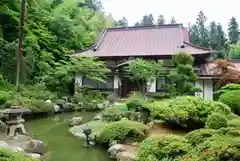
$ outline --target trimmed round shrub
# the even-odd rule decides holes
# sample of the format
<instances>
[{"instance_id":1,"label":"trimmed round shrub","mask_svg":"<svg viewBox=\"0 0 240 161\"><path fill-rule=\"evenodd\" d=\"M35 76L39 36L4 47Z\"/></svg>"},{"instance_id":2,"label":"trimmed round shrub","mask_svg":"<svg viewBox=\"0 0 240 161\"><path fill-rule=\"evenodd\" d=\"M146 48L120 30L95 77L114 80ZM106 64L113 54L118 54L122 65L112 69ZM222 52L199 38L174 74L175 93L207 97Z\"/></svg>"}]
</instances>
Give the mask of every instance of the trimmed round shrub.
<instances>
[{"instance_id":1,"label":"trimmed round shrub","mask_svg":"<svg viewBox=\"0 0 240 161\"><path fill-rule=\"evenodd\" d=\"M52 112L54 108L53 105L48 103L43 100L32 100L32 106L29 108L33 111L31 112Z\"/></svg>"},{"instance_id":2,"label":"trimmed round shrub","mask_svg":"<svg viewBox=\"0 0 240 161\"><path fill-rule=\"evenodd\" d=\"M146 108L147 101L141 93L137 92L132 92L129 97L126 104L129 110L139 111L147 109Z\"/></svg>"},{"instance_id":3,"label":"trimmed round shrub","mask_svg":"<svg viewBox=\"0 0 240 161\"><path fill-rule=\"evenodd\" d=\"M102 111L102 116L104 120L105 121L109 122L118 121L125 117L128 118L130 114L128 111L123 111L118 108L114 107L112 107L104 109L103 113Z\"/></svg>"},{"instance_id":4,"label":"trimmed round shrub","mask_svg":"<svg viewBox=\"0 0 240 161\"><path fill-rule=\"evenodd\" d=\"M199 97L189 96L180 96L182 97L178 97L175 99L169 100L162 102L157 102L149 104L148 107L150 110L153 117L156 117L165 121L165 123L172 125L176 125L189 129L196 129L203 128L207 119L207 117L213 113L214 112L222 113L223 114L227 114L231 113L231 109L226 105L225 104L214 101L210 101L204 100L203 99Z\"/></svg>"},{"instance_id":5,"label":"trimmed round shrub","mask_svg":"<svg viewBox=\"0 0 240 161\"><path fill-rule=\"evenodd\" d=\"M115 140L116 141L122 142L127 141L140 141L144 139L147 133L147 127L143 124L138 122L127 120L120 120L122 121L113 122L106 124L97 137L97 140L101 143L108 143Z\"/></svg>"},{"instance_id":6,"label":"trimmed round shrub","mask_svg":"<svg viewBox=\"0 0 240 161\"><path fill-rule=\"evenodd\" d=\"M137 161L144 161L149 159L147 158L154 158L154 160L162 160L167 158L171 158L173 159L186 154L191 148L191 145L187 143L187 140L183 137L175 135L171 135L169 134L167 135L163 135L158 137L150 138L147 139L142 142L140 146L140 150L137 155Z\"/></svg>"},{"instance_id":7,"label":"trimmed round shrub","mask_svg":"<svg viewBox=\"0 0 240 161\"><path fill-rule=\"evenodd\" d=\"M240 90L236 90L234 91L230 91L226 92L221 95L220 94L219 101L220 101L224 103L230 107L234 113L238 114L239 116L240 114Z\"/></svg>"},{"instance_id":8,"label":"trimmed round shrub","mask_svg":"<svg viewBox=\"0 0 240 161\"><path fill-rule=\"evenodd\" d=\"M224 136L216 136L209 138L201 144L198 145L196 149L197 155L204 160L211 161L236 161L240 160L240 137Z\"/></svg>"},{"instance_id":9,"label":"trimmed round shrub","mask_svg":"<svg viewBox=\"0 0 240 161\"><path fill-rule=\"evenodd\" d=\"M198 145L198 144L203 142L204 140L205 142L205 139L213 136L216 135L217 131L218 130L210 129L198 129L200 130L195 130L191 132L188 133L185 137L188 141L188 142L194 146Z\"/></svg>"},{"instance_id":10,"label":"trimmed round shrub","mask_svg":"<svg viewBox=\"0 0 240 161\"><path fill-rule=\"evenodd\" d=\"M211 129L215 129L217 130L224 127L227 127L227 119L225 115L218 113L214 113L209 116L208 117L206 123L206 127Z\"/></svg>"},{"instance_id":11,"label":"trimmed round shrub","mask_svg":"<svg viewBox=\"0 0 240 161\"><path fill-rule=\"evenodd\" d=\"M239 127L240 129L240 119L232 119L234 120L229 120L228 123L228 127Z\"/></svg>"}]
</instances>

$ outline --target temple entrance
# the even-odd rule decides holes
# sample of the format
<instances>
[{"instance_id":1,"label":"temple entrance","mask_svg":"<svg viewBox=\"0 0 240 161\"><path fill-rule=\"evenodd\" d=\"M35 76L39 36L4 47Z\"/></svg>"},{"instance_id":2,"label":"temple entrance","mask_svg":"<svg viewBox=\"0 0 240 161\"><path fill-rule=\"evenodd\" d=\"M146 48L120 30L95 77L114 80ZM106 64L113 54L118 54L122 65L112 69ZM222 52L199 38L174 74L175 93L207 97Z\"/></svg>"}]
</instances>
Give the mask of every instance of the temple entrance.
<instances>
[{"instance_id":1,"label":"temple entrance","mask_svg":"<svg viewBox=\"0 0 240 161\"><path fill-rule=\"evenodd\" d=\"M119 96L123 97L127 97L130 93L132 91L136 91L140 90L138 88L138 83L129 79L130 78L124 77L122 79L121 88L120 86L121 90L121 95Z\"/></svg>"}]
</instances>

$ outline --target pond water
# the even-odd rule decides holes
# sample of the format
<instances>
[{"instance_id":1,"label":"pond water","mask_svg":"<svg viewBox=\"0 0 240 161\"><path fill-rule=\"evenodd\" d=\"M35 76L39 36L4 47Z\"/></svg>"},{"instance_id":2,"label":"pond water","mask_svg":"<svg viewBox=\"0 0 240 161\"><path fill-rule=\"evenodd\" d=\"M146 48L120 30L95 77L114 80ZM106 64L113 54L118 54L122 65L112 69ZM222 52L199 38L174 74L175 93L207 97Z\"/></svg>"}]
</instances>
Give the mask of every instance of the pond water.
<instances>
[{"instance_id":1,"label":"pond water","mask_svg":"<svg viewBox=\"0 0 240 161\"><path fill-rule=\"evenodd\" d=\"M86 141L78 139L71 135L69 131L68 132L69 127L66 121L74 116L79 116L83 117L83 122L90 121L93 117L95 113L89 112L83 112L79 113L72 113L62 114L55 116L40 119L36 120L26 121L26 128L28 132L34 139L38 139L44 141L47 146L48 150L50 154L50 158L49 161L109 161L107 154L106 149L102 148L103 147L96 146L88 148L83 146Z\"/></svg>"}]
</instances>

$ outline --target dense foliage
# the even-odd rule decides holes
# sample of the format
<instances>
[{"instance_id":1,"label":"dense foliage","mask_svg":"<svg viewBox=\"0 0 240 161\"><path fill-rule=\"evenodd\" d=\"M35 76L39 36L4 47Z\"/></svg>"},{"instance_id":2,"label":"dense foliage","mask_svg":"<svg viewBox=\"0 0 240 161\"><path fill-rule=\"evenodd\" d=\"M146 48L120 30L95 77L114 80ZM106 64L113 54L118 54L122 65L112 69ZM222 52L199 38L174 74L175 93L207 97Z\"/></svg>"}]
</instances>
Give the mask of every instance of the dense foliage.
<instances>
[{"instance_id":1,"label":"dense foliage","mask_svg":"<svg viewBox=\"0 0 240 161\"><path fill-rule=\"evenodd\" d=\"M218 113L211 113L213 114L209 115L206 121L206 127L210 129L217 129L215 130L225 127L227 127L227 119L225 115Z\"/></svg>"},{"instance_id":2,"label":"dense foliage","mask_svg":"<svg viewBox=\"0 0 240 161\"><path fill-rule=\"evenodd\" d=\"M38 161L38 159L32 159L25 156L23 155L25 154L19 153L13 153L8 151L4 149L0 149L0 160L3 161Z\"/></svg>"},{"instance_id":3,"label":"dense foliage","mask_svg":"<svg viewBox=\"0 0 240 161\"><path fill-rule=\"evenodd\" d=\"M160 71L162 66L162 62L157 62L140 59L136 59L129 63L129 64L125 69L126 72L128 76L131 80L136 82L137 84L138 89L143 93L145 93L147 92L149 87L148 84L152 82L159 74L160 76Z\"/></svg>"},{"instance_id":4,"label":"dense foliage","mask_svg":"<svg viewBox=\"0 0 240 161\"><path fill-rule=\"evenodd\" d=\"M21 78L22 83L33 82L38 82L42 80L42 76L52 74L53 70L51 69L59 69L59 65L65 65L65 62L59 60L66 60L64 54L77 50L85 49L92 45L106 24L106 20L104 14L102 13L99 1L95 1L87 0L86 2L73 0L67 1L45 0L36 0L38 1L27 0L26 11L26 19L24 31L23 48L23 61L21 73L22 79ZM1 55L0 64L0 71L8 82L15 82L17 40L18 24L20 8L19 10L19 1L14 0L3 2L0 11L1 26L5 26L1 30L3 34L0 37L0 51ZM62 69L61 69L63 73L67 71Z\"/></svg>"},{"instance_id":5,"label":"dense foliage","mask_svg":"<svg viewBox=\"0 0 240 161\"><path fill-rule=\"evenodd\" d=\"M204 127L206 121L208 116L212 114L214 112L218 112L223 114L227 114L227 115L231 113L231 109L226 105L222 103L213 101L207 101L202 99L202 98L190 96L182 96L175 99L159 102L154 102L149 104L148 107L150 109L152 117L158 118L163 120L168 124L178 125L185 128L191 129L195 129L199 128Z\"/></svg>"},{"instance_id":6,"label":"dense foliage","mask_svg":"<svg viewBox=\"0 0 240 161\"><path fill-rule=\"evenodd\" d=\"M220 94L219 101L220 101L226 104L231 108L233 112L239 115L240 115L240 90L234 90L226 92L221 95Z\"/></svg>"},{"instance_id":7,"label":"dense foliage","mask_svg":"<svg viewBox=\"0 0 240 161\"><path fill-rule=\"evenodd\" d=\"M124 111L118 108L114 107L112 107L104 109L104 111L102 113L103 120L107 122L119 121L123 118L129 118L130 114L130 112L128 111Z\"/></svg>"},{"instance_id":8,"label":"dense foliage","mask_svg":"<svg viewBox=\"0 0 240 161\"><path fill-rule=\"evenodd\" d=\"M127 120L120 120L122 121L113 122L106 124L97 137L99 142L104 143L108 143L112 141L117 141L121 142L130 141L140 141L144 139L147 133L147 127L143 124L138 122Z\"/></svg>"},{"instance_id":9,"label":"dense foliage","mask_svg":"<svg viewBox=\"0 0 240 161\"><path fill-rule=\"evenodd\" d=\"M140 150L137 157L137 161L151 161L150 158L153 160L162 160L170 157L173 158L180 156L181 156L187 153L191 146L188 142L187 144L187 140L180 136L170 135L163 135L163 136L151 138L145 140L141 143Z\"/></svg>"},{"instance_id":10,"label":"dense foliage","mask_svg":"<svg viewBox=\"0 0 240 161\"><path fill-rule=\"evenodd\" d=\"M193 68L194 59L190 54L183 52L181 52L173 56L172 60L172 64L174 67L170 72L168 76L170 83L167 88L169 92L173 95L182 95L189 94L200 91L195 87L193 82L195 82L197 78L197 76Z\"/></svg>"}]
</instances>

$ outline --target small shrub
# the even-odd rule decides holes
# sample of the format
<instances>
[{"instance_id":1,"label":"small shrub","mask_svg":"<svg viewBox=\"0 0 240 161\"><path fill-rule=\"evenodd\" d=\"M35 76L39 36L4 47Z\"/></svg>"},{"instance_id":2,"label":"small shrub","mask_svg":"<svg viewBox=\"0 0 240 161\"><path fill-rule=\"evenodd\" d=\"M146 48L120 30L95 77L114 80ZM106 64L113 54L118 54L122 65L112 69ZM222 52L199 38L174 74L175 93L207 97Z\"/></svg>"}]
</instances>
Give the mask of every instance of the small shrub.
<instances>
[{"instance_id":1,"label":"small shrub","mask_svg":"<svg viewBox=\"0 0 240 161\"><path fill-rule=\"evenodd\" d=\"M196 151L199 157L199 158L203 158L203 160L212 161L219 161L223 160L234 161L238 161L240 158L239 159L240 153L240 137L224 136L215 136L207 139L201 144L196 148Z\"/></svg>"},{"instance_id":2,"label":"small shrub","mask_svg":"<svg viewBox=\"0 0 240 161\"><path fill-rule=\"evenodd\" d=\"M212 129L216 129L216 130L221 128L223 127L227 127L227 120L226 116L219 113L214 113L209 116L208 117L206 123L206 127Z\"/></svg>"},{"instance_id":3,"label":"small shrub","mask_svg":"<svg viewBox=\"0 0 240 161\"><path fill-rule=\"evenodd\" d=\"M11 97L12 93L13 92L1 91L0 92L0 105L2 105Z\"/></svg>"},{"instance_id":4,"label":"small shrub","mask_svg":"<svg viewBox=\"0 0 240 161\"><path fill-rule=\"evenodd\" d=\"M150 94L150 97L157 100L168 99L172 97L171 94L167 93L152 93L154 94Z\"/></svg>"},{"instance_id":5,"label":"small shrub","mask_svg":"<svg viewBox=\"0 0 240 161\"><path fill-rule=\"evenodd\" d=\"M133 92L129 95L131 96L129 97L126 104L129 110L140 111L146 109L146 106L147 102L143 95L141 93L137 92Z\"/></svg>"},{"instance_id":6,"label":"small shrub","mask_svg":"<svg viewBox=\"0 0 240 161\"><path fill-rule=\"evenodd\" d=\"M124 117L128 118L129 112L127 111L122 111L118 108L114 107L109 107L111 108L107 108L103 111L102 116L104 120L105 121L110 122L122 120L120 119Z\"/></svg>"},{"instance_id":7,"label":"small shrub","mask_svg":"<svg viewBox=\"0 0 240 161\"><path fill-rule=\"evenodd\" d=\"M32 112L52 112L54 108L52 104L47 103L43 100L33 100L32 105Z\"/></svg>"},{"instance_id":8,"label":"small shrub","mask_svg":"<svg viewBox=\"0 0 240 161\"><path fill-rule=\"evenodd\" d=\"M240 119L232 119L234 120L229 120L228 123L228 127L239 127L240 129Z\"/></svg>"},{"instance_id":9,"label":"small shrub","mask_svg":"<svg viewBox=\"0 0 240 161\"><path fill-rule=\"evenodd\" d=\"M140 150L137 155L137 161L145 161L147 157L148 158L155 158L158 160L166 159L167 158L171 158L173 159L183 155L187 153L191 147L191 145L186 142L188 141L184 138L180 136L173 135L167 134L169 135L163 135L159 137L149 138L143 141L140 146Z\"/></svg>"},{"instance_id":10,"label":"small shrub","mask_svg":"<svg viewBox=\"0 0 240 161\"><path fill-rule=\"evenodd\" d=\"M0 149L0 160L3 161L37 161L37 159L32 159L24 156L24 154L20 153L16 153L10 152L4 149Z\"/></svg>"},{"instance_id":11,"label":"small shrub","mask_svg":"<svg viewBox=\"0 0 240 161\"><path fill-rule=\"evenodd\" d=\"M122 121L112 122L110 123L105 125L104 127L97 137L99 142L104 143L108 143L114 140L122 142L127 141L140 141L144 139L146 135L147 131L147 127L143 124L138 122L127 120L120 120Z\"/></svg>"},{"instance_id":12,"label":"small shrub","mask_svg":"<svg viewBox=\"0 0 240 161\"><path fill-rule=\"evenodd\" d=\"M219 101L220 101L224 103L230 107L234 113L238 114L239 116L240 114L240 90L233 90L235 91L230 91L226 92L221 95L220 94Z\"/></svg>"},{"instance_id":13,"label":"small shrub","mask_svg":"<svg viewBox=\"0 0 240 161\"><path fill-rule=\"evenodd\" d=\"M213 136L216 135L217 131L218 130L210 129L198 129L200 130L195 130L191 132L190 132L185 136L189 143L193 145L194 146L198 145L198 144L203 142L204 140L205 142L205 139Z\"/></svg>"}]
</instances>

